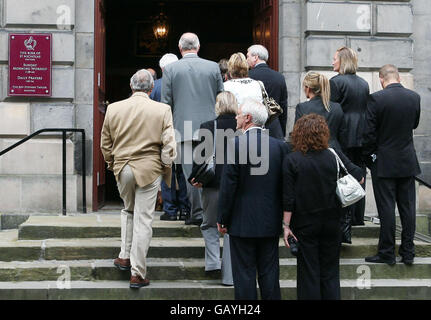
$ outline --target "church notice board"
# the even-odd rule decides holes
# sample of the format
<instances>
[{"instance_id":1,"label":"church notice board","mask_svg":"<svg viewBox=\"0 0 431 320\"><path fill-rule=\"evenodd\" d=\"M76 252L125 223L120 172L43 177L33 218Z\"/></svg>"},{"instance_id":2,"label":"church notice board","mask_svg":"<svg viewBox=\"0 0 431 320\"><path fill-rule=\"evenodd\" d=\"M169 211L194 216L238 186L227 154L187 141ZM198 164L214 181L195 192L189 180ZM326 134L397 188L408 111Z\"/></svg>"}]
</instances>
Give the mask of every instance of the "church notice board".
<instances>
[{"instance_id":1,"label":"church notice board","mask_svg":"<svg viewBox=\"0 0 431 320\"><path fill-rule=\"evenodd\" d=\"M14 96L43 97L50 97L52 93L52 34L47 33L45 34L9 34L9 83L8 96Z\"/></svg>"}]
</instances>

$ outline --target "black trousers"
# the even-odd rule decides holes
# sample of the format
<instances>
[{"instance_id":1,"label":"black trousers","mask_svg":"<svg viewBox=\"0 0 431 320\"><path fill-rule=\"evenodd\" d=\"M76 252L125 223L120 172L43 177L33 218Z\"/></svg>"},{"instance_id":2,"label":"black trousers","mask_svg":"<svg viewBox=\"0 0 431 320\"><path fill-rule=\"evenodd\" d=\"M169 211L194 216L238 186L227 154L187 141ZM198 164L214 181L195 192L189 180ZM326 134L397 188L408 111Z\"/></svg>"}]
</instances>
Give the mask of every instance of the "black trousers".
<instances>
[{"instance_id":1,"label":"black trousers","mask_svg":"<svg viewBox=\"0 0 431 320\"><path fill-rule=\"evenodd\" d=\"M356 203L343 209L343 214L351 216L352 225L364 225L365 201L365 197ZM363 171L363 177L366 178L366 165L362 159L362 147L355 147L353 148L349 148L345 150L345 154L356 166L360 167ZM366 179L364 179L364 184L362 184L363 189L365 190L366 183Z\"/></svg>"},{"instance_id":2,"label":"black trousers","mask_svg":"<svg viewBox=\"0 0 431 320\"><path fill-rule=\"evenodd\" d=\"M340 229L340 216L334 216L333 212L321 211L314 213L310 223L294 228L293 232L298 239L299 247L299 253L297 257L297 300L340 300L340 275L339 271L340 241L341 232ZM342 209L334 209L340 211Z\"/></svg>"},{"instance_id":3,"label":"black trousers","mask_svg":"<svg viewBox=\"0 0 431 320\"><path fill-rule=\"evenodd\" d=\"M235 296L235 300L257 300L256 279L256 271L258 275L258 281L262 300L280 300L281 296L279 280L279 237L269 238L243 238L230 235L230 241L232 268Z\"/></svg>"},{"instance_id":4,"label":"black trousers","mask_svg":"<svg viewBox=\"0 0 431 320\"><path fill-rule=\"evenodd\" d=\"M374 163L371 169L373 187L380 223L380 232L378 248L378 254L381 258L391 260L395 259L395 231L396 227L395 208L395 204L397 204L398 209L402 226L401 245L399 249L399 255L407 259L411 259L415 257L414 239L414 235L416 227L416 194L414 177L400 178L381 178L377 176L375 165Z\"/></svg>"}]
</instances>

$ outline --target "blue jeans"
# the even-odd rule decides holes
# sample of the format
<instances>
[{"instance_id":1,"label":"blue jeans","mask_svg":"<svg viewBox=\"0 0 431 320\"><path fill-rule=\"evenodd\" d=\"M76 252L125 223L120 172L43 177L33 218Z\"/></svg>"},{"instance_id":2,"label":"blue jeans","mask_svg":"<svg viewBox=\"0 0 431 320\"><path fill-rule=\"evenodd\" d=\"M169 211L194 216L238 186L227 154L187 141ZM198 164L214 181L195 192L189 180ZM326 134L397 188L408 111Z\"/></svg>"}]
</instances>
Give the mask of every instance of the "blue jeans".
<instances>
[{"instance_id":1,"label":"blue jeans","mask_svg":"<svg viewBox=\"0 0 431 320\"><path fill-rule=\"evenodd\" d=\"M178 210L181 210L189 212L190 210L190 204L187 195L187 187L181 164L173 164L172 169L172 175L171 188L168 187L166 183L162 180L161 187L162 191L163 207L164 212L170 215L177 215ZM176 190L176 182L178 182L179 190Z\"/></svg>"}]
</instances>

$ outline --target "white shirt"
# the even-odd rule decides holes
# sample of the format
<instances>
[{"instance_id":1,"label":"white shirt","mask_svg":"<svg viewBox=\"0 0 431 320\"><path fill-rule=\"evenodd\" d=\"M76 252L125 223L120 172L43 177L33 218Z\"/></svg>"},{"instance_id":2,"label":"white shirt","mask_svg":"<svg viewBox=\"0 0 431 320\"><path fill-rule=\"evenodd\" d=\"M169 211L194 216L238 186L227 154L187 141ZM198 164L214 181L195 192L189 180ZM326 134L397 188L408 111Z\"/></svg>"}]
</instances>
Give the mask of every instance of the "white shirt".
<instances>
[{"instance_id":1,"label":"white shirt","mask_svg":"<svg viewBox=\"0 0 431 320\"><path fill-rule=\"evenodd\" d=\"M257 81L250 78L243 78L239 79L235 79L229 80L224 83L224 90L232 92L235 96L237 100L240 106L246 98L253 98L260 102L264 101L263 100L261 87Z\"/></svg>"}]
</instances>

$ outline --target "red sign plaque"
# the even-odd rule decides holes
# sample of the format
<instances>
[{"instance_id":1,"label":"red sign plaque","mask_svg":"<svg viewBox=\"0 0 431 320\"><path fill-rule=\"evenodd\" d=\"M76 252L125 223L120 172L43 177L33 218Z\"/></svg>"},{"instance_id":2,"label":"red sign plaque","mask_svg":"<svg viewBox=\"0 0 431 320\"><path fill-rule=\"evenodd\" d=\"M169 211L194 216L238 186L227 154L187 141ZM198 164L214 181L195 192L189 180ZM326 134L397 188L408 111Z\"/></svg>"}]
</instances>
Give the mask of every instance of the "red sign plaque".
<instances>
[{"instance_id":1,"label":"red sign plaque","mask_svg":"<svg viewBox=\"0 0 431 320\"><path fill-rule=\"evenodd\" d=\"M9 87L8 96L51 96L52 70L52 34L9 34Z\"/></svg>"}]
</instances>

